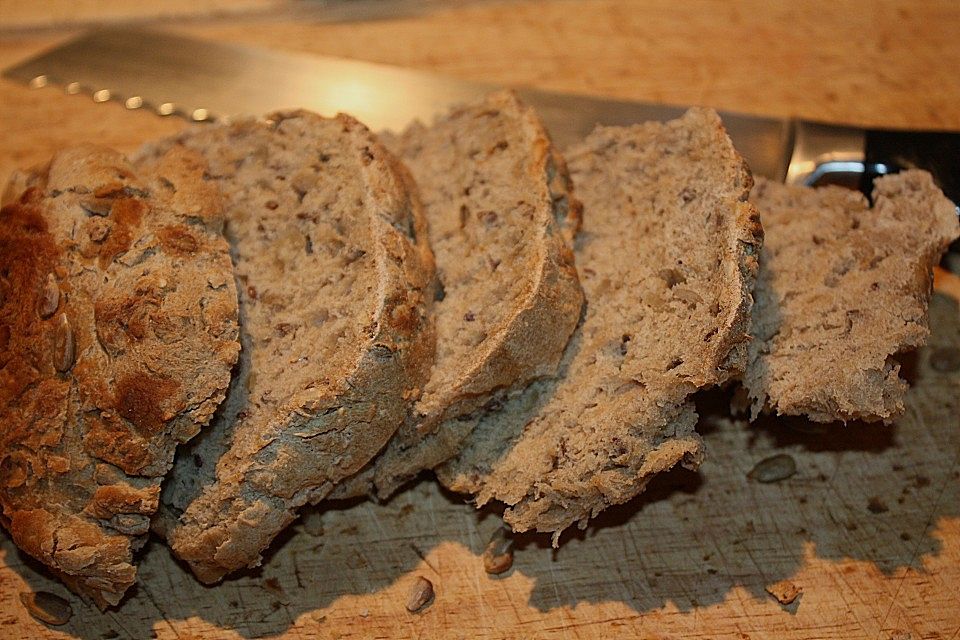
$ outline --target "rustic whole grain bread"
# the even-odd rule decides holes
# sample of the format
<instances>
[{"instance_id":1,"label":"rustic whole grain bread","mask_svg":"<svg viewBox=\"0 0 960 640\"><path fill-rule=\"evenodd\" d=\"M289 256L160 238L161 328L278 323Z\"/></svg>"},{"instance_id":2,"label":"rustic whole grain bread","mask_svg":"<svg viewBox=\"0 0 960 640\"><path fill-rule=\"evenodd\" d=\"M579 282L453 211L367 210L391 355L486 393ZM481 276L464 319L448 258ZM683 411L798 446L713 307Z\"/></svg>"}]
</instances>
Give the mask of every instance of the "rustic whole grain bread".
<instances>
[{"instance_id":1,"label":"rustic whole grain bread","mask_svg":"<svg viewBox=\"0 0 960 640\"><path fill-rule=\"evenodd\" d=\"M209 179L220 186L226 202L227 232L240 291L242 354L224 409L207 434L182 454L161 498L164 511L154 526L202 582L215 582L233 570L258 564L261 551L293 520L300 506L323 498L337 482L357 472L385 443L401 423L408 403L421 390L433 359L434 335L429 308L433 298L433 264L423 217L412 180L366 128L351 117L322 118L307 111L273 114L268 122L248 121L226 126L202 127L143 150L144 163L167 147L186 147L203 155L210 164Z\"/></svg>"},{"instance_id":2,"label":"rustic whole grain bread","mask_svg":"<svg viewBox=\"0 0 960 640\"><path fill-rule=\"evenodd\" d=\"M103 607L117 604L136 577L133 554L143 544L158 503L161 479L171 466L176 445L194 436L211 418L225 394L238 353L237 298L227 244L221 234L223 223L222 201L216 186L201 180L206 166L199 157L179 148L160 157L152 171L136 171L122 155L104 148L84 147L61 151L46 167L12 180L28 188L0 212L0 425L0 503L4 523L17 545L55 571L72 589Z\"/></svg>"},{"instance_id":3,"label":"rustic whole grain bread","mask_svg":"<svg viewBox=\"0 0 960 640\"><path fill-rule=\"evenodd\" d=\"M934 184L929 174L921 171L908 171L875 180L872 207L860 193L837 187L816 189L759 180L751 198L761 213L768 235L761 257L747 371L743 380L753 404L754 417L764 408L785 415L804 415L818 422L857 420L889 422L903 411L903 398L907 385L899 376L900 365L891 356L922 345L928 336L927 311L932 282L932 269L950 242L960 234L956 209Z\"/></svg>"},{"instance_id":4,"label":"rustic whole grain bread","mask_svg":"<svg viewBox=\"0 0 960 640\"><path fill-rule=\"evenodd\" d=\"M506 503L505 521L517 532L532 529L554 533L554 544L562 530L578 521L582 526L606 507L626 501L641 492L653 475L678 464L696 468L702 458L702 444L694 429L697 417L689 396L701 388L716 385L741 371L745 363L748 318L762 232L756 211L746 200L753 180L713 111L695 109L669 123L648 123L627 128L599 128L567 154L577 195L584 202L584 226L577 243L577 266L587 299L587 313L565 354L560 379L538 382L480 420L457 457L437 469L441 482L453 490L474 494L479 506L494 499Z\"/></svg>"},{"instance_id":5,"label":"rustic whole grain bread","mask_svg":"<svg viewBox=\"0 0 960 640\"><path fill-rule=\"evenodd\" d=\"M422 396L407 422L365 471L335 490L335 498L374 492L384 498L419 472L433 467L456 454L472 423L456 418L485 407L507 391L523 388L534 379L555 374L562 352L580 317L582 296L569 243L580 222L580 205L570 194L569 176L560 154L554 149L536 113L510 92L497 92L476 103L454 109L429 127L416 123L399 136L385 141L409 167L419 186L429 224L430 236L443 295L435 304L438 338L437 358Z\"/></svg>"}]
</instances>

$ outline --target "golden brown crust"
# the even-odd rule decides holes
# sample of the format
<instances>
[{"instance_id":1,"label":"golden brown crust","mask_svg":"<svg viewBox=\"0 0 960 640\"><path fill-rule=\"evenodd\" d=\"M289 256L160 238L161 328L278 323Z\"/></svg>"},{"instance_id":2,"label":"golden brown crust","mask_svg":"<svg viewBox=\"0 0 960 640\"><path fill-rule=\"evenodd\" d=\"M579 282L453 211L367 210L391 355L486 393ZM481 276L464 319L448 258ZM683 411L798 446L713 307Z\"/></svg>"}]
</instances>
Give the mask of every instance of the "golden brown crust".
<instances>
[{"instance_id":1,"label":"golden brown crust","mask_svg":"<svg viewBox=\"0 0 960 640\"><path fill-rule=\"evenodd\" d=\"M175 445L194 435L209 419L223 395L238 351L235 289L208 287L208 274L230 275L229 255L219 227L219 193L201 183L202 171L194 158L171 155L164 164L180 172L163 184L164 171L137 175L122 156L110 150L92 147L63 150L47 167L22 181L33 185L0 212L0 332L4 337L0 359L0 422L7 426L0 438L0 502L4 522L18 545L53 569L78 592L102 607L117 603L134 579L133 552L141 545L158 502L160 480L171 464ZM172 252L157 239L157 230L168 226L189 227L195 243L191 252ZM171 188L200 195L187 210L172 207Z\"/></svg>"}]
</instances>

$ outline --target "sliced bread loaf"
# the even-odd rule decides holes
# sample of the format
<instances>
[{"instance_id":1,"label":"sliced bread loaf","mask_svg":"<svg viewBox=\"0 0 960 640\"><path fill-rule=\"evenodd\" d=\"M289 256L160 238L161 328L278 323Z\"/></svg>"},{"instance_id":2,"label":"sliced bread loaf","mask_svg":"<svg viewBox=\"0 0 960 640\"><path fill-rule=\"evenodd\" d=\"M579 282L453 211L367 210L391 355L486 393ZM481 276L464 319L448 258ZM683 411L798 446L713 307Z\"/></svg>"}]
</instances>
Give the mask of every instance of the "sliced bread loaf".
<instances>
[{"instance_id":1,"label":"sliced bread loaf","mask_svg":"<svg viewBox=\"0 0 960 640\"><path fill-rule=\"evenodd\" d=\"M583 296L576 275L569 241L579 224L580 205L571 197L568 173L535 112L509 92L499 92L475 104L457 108L428 127L415 123L400 136L384 140L405 162L418 182L425 209L442 293L435 305L438 338L437 358L423 392L410 418L368 468L333 494L338 497L374 492L384 498L420 471L434 467L457 452L472 423L457 418L496 403L495 397L526 386L534 379L555 374L561 354L580 317Z\"/></svg>"},{"instance_id":2,"label":"sliced bread loaf","mask_svg":"<svg viewBox=\"0 0 960 640\"><path fill-rule=\"evenodd\" d=\"M248 121L226 126L202 127L143 150L144 163L167 147L186 147L203 155L210 164L209 179L220 186L226 202L227 228L240 295L242 351L239 368L224 408L208 434L182 455L162 496L164 512L155 527L202 581L214 583L233 570L259 564L261 550L296 517L298 507L324 497L336 483L358 471L384 444L402 422L408 402L422 387L433 359L434 338L429 307L432 301L433 265L423 218L412 182L405 171L364 126L347 115L329 119L301 111L275 114L266 122Z\"/></svg>"},{"instance_id":3,"label":"sliced bread loaf","mask_svg":"<svg viewBox=\"0 0 960 640\"><path fill-rule=\"evenodd\" d=\"M891 356L922 345L928 335L927 312L932 280L932 269L950 242L960 234L956 209L924 171L908 171L875 180L872 207L860 193L836 187L814 189L759 180L752 197L761 213L768 238L761 255L748 367L743 380L753 404L754 415L764 408L784 415L803 415L820 422L856 420L889 421L902 412L906 384L899 376L900 366Z\"/></svg>"},{"instance_id":4,"label":"sliced bread loaf","mask_svg":"<svg viewBox=\"0 0 960 640\"><path fill-rule=\"evenodd\" d=\"M176 445L194 436L211 418L225 394L238 353L237 298L227 244L222 236L222 201L216 186L201 180L206 167L200 158L180 148L163 155L151 171L136 171L122 155L104 148L86 147L60 151L48 166L15 179L28 188L0 211L0 425L0 502L2 521L19 547L55 571L75 591L103 608L117 604L136 578L133 554L145 541L151 515L157 510L161 478L170 469Z\"/></svg>"},{"instance_id":5,"label":"sliced bread loaf","mask_svg":"<svg viewBox=\"0 0 960 640\"><path fill-rule=\"evenodd\" d=\"M437 468L439 479L450 489L473 494L480 505L494 499L506 503L505 519L517 532L532 529L554 533L554 543L563 529L578 521L582 526L606 507L626 501L641 492L654 474L678 464L696 468L702 458L702 444L694 429L697 417L689 396L700 388L716 385L741 371L745 363L748 318L762 232L755 209L746 201L752 182L750 173L730 142L716 113L695 108L678 120L619 128L599 128L566 154L577 193L584 203L584 225L577 243L577 266L587 299L586 315L565 354L560 379L538 382L479 420L458 457Z\"/></svg>"}]
</instances>

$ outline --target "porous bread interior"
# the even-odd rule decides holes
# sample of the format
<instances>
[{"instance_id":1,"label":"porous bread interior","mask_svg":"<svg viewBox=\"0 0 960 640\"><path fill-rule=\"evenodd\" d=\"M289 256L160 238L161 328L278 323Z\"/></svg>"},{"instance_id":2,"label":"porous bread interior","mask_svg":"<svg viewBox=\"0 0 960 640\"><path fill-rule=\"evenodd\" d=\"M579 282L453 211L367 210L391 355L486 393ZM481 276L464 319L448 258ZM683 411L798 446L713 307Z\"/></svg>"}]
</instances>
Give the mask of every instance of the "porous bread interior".
<instances>
[{"instance_id":1,"label":"porous bread interior","mask_svg":"<svg viewBox=\"0 0 960 640\"><path fill-rule=\"evenodd\" d=\"M479 504L498 499L508 505L504 518L516 530L560 531L640 492L653 474L680 462L697 465L701 454L701 442L694 430L697 415L687 397L699 388L719 383L743 366L746 320L761 233L754 209L744 202L753 181L713 112L692 109L680 120L621 128L600 128L567 154L577 195L584 203L584 225L577 242L577 266L587 299L586 316L571 342L557 381L541 381L480 420L459 457L438 469L439 478L451 489L474 493Z\"/></svg>"},{"instance_id":2,"label":"porous bread interior","mask_svg":"<svg viewBox=\"0 0 960 640\"><path fill-rule=\"evenodd\" d=\"M251 121L230 127L211 127L183 138L183 145L201 151L209 162L209 176L219 184L227 202L228 216L226 228L240 297L242 350L240 362L223 408L208 433L180 455L171 485L164 490L163 501L182 510L214 476L215 466L236 432L256 434L296 395L308 389L341 383L335 372L351 369L365 340L363 324L358 319L371 318L376 304L377 270L369 263L376 258L360 247L371 247L370 219L347 215L366 196L361 180L343 178L358 173L356 154L335 120L287 118L272 126Z\"/></svg>"},{"instance_id":3,"label":"porous bread interior","mask_svg":"<svg viewBox=\"0 0 960 640\"><path fill-rule=\"evenodd\" d=\"M247 368L231 389L236 394L227 405L237 415L218 421L214 432L181 460L178 472L200 475L198 484L171 482L164 493L165 514L153 525L202 582L214 583L231 571L259 564L261 553L306 503L323 498L337 482L357 472L382 447L401 424L408 400L423 385L434 351L431 313L433 267L419 204L401 166L363 125L345 114L326 119L305 110L272 114L267 122L247 121L216 129L190 132L155 146L192 144L213 162L210 179L224 183L228 220L240 220L235 240L244 325ZM259 357L265 358L264 376L258 366ZM234 180L249 165L251 171Z\"/></svg>"},{"instance_id":4,"label":"porous bread interior","mask_svg":"<svg viewBox=\"0 0 960 640\"><path fill-rule=\"evenodd\" d=\"M934 184L929 173L910 170L875 181L873 208L861 193L838 187L811 188L758 180L751 198L759 208L767 233L756 290L749 364L743 381L753 402L753 417L765 408L784 415L802 415L819 422L858 420L889 422L903 411L907 383L899 377L900 365L892 356L924 344L928 333L927 314L933 268L949 243L960 234L955 207Z\"/></svg>"},{"instance_id":5,"label":"porous bread interior","mask_svg":"<svg viewBox=\"0 0 960 640\"><path fill-rule=\"evenodd\" d=\"M530 294L545 257L544 229L536 220L546 177L530 176L531 155L541 151L531 148L531 133L510 110L477 107L461 110L429 127L415 127L403 136L399 153L419 179L420 195L429 217L430 241L435 253L442 295L435 306L438 339L436 361L414 414L428 415L440 413L458 391L456 384L470 367L482 359L489 338L496 338Z\"/></svg>"},{"instance_id":6,"label":"porous bread interior","mask_svg":"<svg viewBox=\"0 0 960 640\"><path fill-rule=\"evenodd\" d=\"M408 421L365 471L339 485L332 496L342 498L373 492L384 499L423 469L430 469L456 454L471 425L461 417L497 403L496 397L525 386L537 378L554 375L565 346L580 317L583 296L575 272L570 241L579 223L580 205L573 195L563 158L553 146L537 114L510 92L496 92L477 102L453 109L428 127L416 122L398 136L384 136L384 142L407 163L419 184L438 266L439 294L434 313L439 327L438 352L423 398L415 406Z\"/></svg>"}]
</instances>

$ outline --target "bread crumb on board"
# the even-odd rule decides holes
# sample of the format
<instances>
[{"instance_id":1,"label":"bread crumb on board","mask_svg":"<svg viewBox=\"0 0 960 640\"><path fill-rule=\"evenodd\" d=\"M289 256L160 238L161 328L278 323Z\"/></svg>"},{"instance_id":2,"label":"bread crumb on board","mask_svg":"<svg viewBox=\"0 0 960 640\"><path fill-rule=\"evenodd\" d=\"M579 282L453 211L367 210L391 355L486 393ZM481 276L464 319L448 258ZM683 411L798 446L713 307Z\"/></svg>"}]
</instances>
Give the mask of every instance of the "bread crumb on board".
<instances>
[{"instance_id":1,"label":"bread crumb on board","mask_svg":"<svg viewBox=\"0 0 960 640\"><path fill-rule=\"evenodd\" d=\"M765 590L778 601L781 605L789 605L795 602L799 598L803 591L802 589L789 580L782 580L765 587Z\"/></svg>"}]
</instances>

